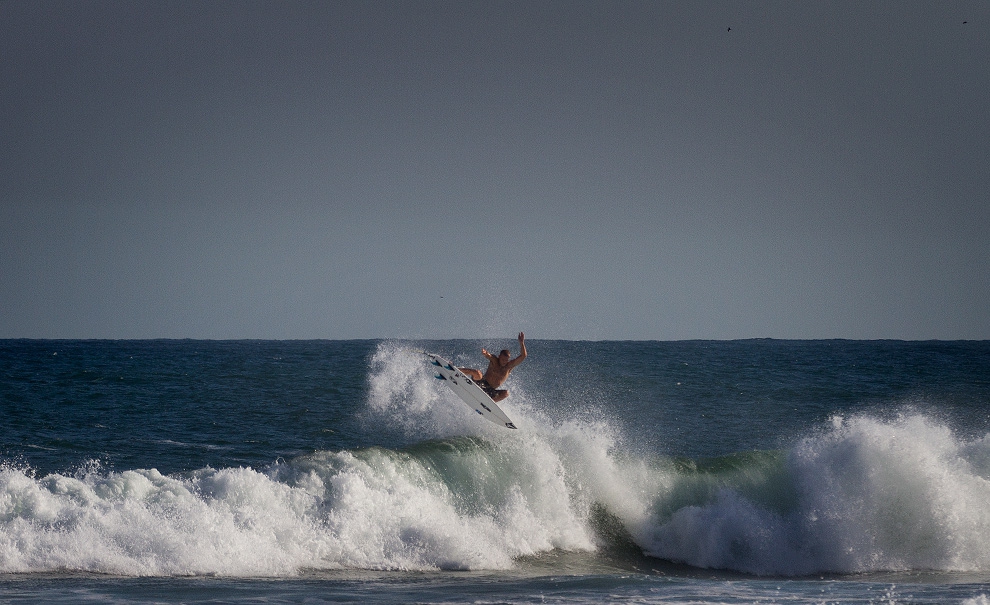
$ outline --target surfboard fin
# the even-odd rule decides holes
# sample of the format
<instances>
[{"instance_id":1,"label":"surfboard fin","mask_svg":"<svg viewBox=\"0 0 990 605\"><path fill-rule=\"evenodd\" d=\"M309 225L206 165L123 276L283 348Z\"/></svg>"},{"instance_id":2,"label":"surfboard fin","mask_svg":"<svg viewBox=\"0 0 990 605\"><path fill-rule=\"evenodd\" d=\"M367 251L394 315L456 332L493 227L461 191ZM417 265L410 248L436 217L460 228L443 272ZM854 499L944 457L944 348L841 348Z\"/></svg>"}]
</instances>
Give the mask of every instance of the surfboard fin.
<instances>
[{"instance_id":1,"label":"surfboard fin","mask_svg":"<svg viewBox=\"0 0 990 605\"><path fill-rule=\"evenodd\" d=\"M435 377L436 379L441 380L447 380L443 375L437 374Z\"/></svg>"}]
</instances>

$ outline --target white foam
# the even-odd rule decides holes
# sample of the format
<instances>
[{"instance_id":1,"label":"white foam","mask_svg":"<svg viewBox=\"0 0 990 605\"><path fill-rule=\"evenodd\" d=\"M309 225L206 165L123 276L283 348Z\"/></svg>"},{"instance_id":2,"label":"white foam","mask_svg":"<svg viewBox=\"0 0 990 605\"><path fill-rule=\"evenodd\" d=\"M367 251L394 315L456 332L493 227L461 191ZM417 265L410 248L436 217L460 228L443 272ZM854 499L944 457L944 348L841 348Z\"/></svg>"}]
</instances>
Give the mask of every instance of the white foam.
<instances>
[{"instance_id":1,"label":"white foam","mask_svg":"<svg viewBox=\"0 0 990 605\"><path fill-rule=\"evenodd\" d=\"M681 508L668 519L657 518L645 547L651 554L705 567L734 569L761 574L800 574L826 571L845 572L920 569L969 571L990 569L990 483L986 478L988 439L968 443L957 438L947 427L919 414L886 421L870 417L836 418L827 433L806 439L789 454L788 471L798 494L796 508L783 514L763 508L730 488L723 489L713 502Z\"/></svg>"},{"instance_id":2,"label":"white foam","mask_svg":"<svg viewBox=\"0 0 990 605\"><path fill-rule=\"evenodd\" d=\"M35 479L18 470L6 468L0 472L0 571L23 572L65 569L129 575L158 575L214 573L244 575L289 573L311 556L309 536L317 527L307 513L315 499L304 491L279 484L250 469L203 470L188 478L165 477L153 469L115 473L89 472L76 478L57 474Z\"/></svg>"},{"instance_id":3,"label":"white foam","mask_svg":"<svg viewBox=\"0 0 990 605\"><path fill-rule=\"evenodd\" d=\"M423 355L388 342L380 344L372 359L369 386L368 412L371 424L400 430L408 436L414 436L418 439L477 433L477 421L470 409L458 400L454 394L441 389L426 363Z\"/></svg>"}]
</instances>

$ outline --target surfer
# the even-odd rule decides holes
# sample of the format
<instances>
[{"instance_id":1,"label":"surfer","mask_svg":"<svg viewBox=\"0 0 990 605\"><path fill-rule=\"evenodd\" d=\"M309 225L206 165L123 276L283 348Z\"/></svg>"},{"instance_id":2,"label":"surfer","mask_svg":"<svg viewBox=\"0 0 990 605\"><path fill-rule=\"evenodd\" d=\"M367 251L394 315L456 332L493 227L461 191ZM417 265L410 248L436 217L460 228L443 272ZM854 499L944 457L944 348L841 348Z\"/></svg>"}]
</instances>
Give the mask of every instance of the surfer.
<instances>
[{"instance_id":1,"label":"surfer","mask_svg":"<svg viewBox=\"0 0 990 605\"><path fill-rule=\"evenodd\" d=\"M510 359L511 352L504 348L497 357L483 348L482 353L489 361L489 366L483 375L478 369L468 368L459 368L491 397L493 401L498 402L508 397L508 390L499 388L506 380L512 370L526 358L527 354L524 337L524 333L520 332L518 338L520 353L518 357Z\"/></svg>"}]
</instances>

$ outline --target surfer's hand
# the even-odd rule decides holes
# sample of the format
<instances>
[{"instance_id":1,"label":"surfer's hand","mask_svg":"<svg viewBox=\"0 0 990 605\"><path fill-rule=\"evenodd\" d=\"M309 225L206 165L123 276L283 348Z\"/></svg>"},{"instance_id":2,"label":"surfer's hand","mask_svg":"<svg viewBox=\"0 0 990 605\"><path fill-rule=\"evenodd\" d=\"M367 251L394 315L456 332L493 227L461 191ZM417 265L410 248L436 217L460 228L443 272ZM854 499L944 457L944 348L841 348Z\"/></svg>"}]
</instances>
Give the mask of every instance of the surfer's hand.
<instances>
[{"instance_id":1,"label":"surfer's hand","mask_svg":"<svg viewBox=\"0 0 990 605\"><path fill-rule=\"evenodd\" d=\"M523 342L525 338L523 332L520 332L518 336L518 338L519 342Z\"/></svg>"}]
</instances>

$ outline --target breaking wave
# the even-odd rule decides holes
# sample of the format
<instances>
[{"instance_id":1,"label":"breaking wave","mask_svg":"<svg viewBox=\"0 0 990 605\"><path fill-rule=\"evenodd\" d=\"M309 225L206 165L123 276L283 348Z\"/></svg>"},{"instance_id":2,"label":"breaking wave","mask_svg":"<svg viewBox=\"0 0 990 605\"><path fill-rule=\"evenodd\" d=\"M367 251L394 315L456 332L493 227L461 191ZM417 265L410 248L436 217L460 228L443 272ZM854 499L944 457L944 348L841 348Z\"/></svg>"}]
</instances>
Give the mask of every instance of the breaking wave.
<instances>
[{"instance_id":1,"label":"breaking wave","mask_svg":"<svg viewBox=\"0 0 990 605\"><path fill-rule=\"evenodd\" d=\"M128 575L177 575L286 576L313 569L511 569L523 557L561 550L620 557L631 549L658 559L756 574L848 573L887 570L989 570L990 558L990 436L965 441L935 419L916 413L888 419L869 416L839 417L785 451L751 452L709 460L678 459L637 452L606 419L555 421L540 411L539 398L518 387L504 407L520 429L514 432L485 424L421 370L421 360L383 344L372 362L366 421L405 436L409 446L318 452L262 468L208 468L166 476L153 469L111 471L92 464L73 473L36 476L30 468L0 466L0 572L82 571Z\"/></svg>"}]
</instances>

